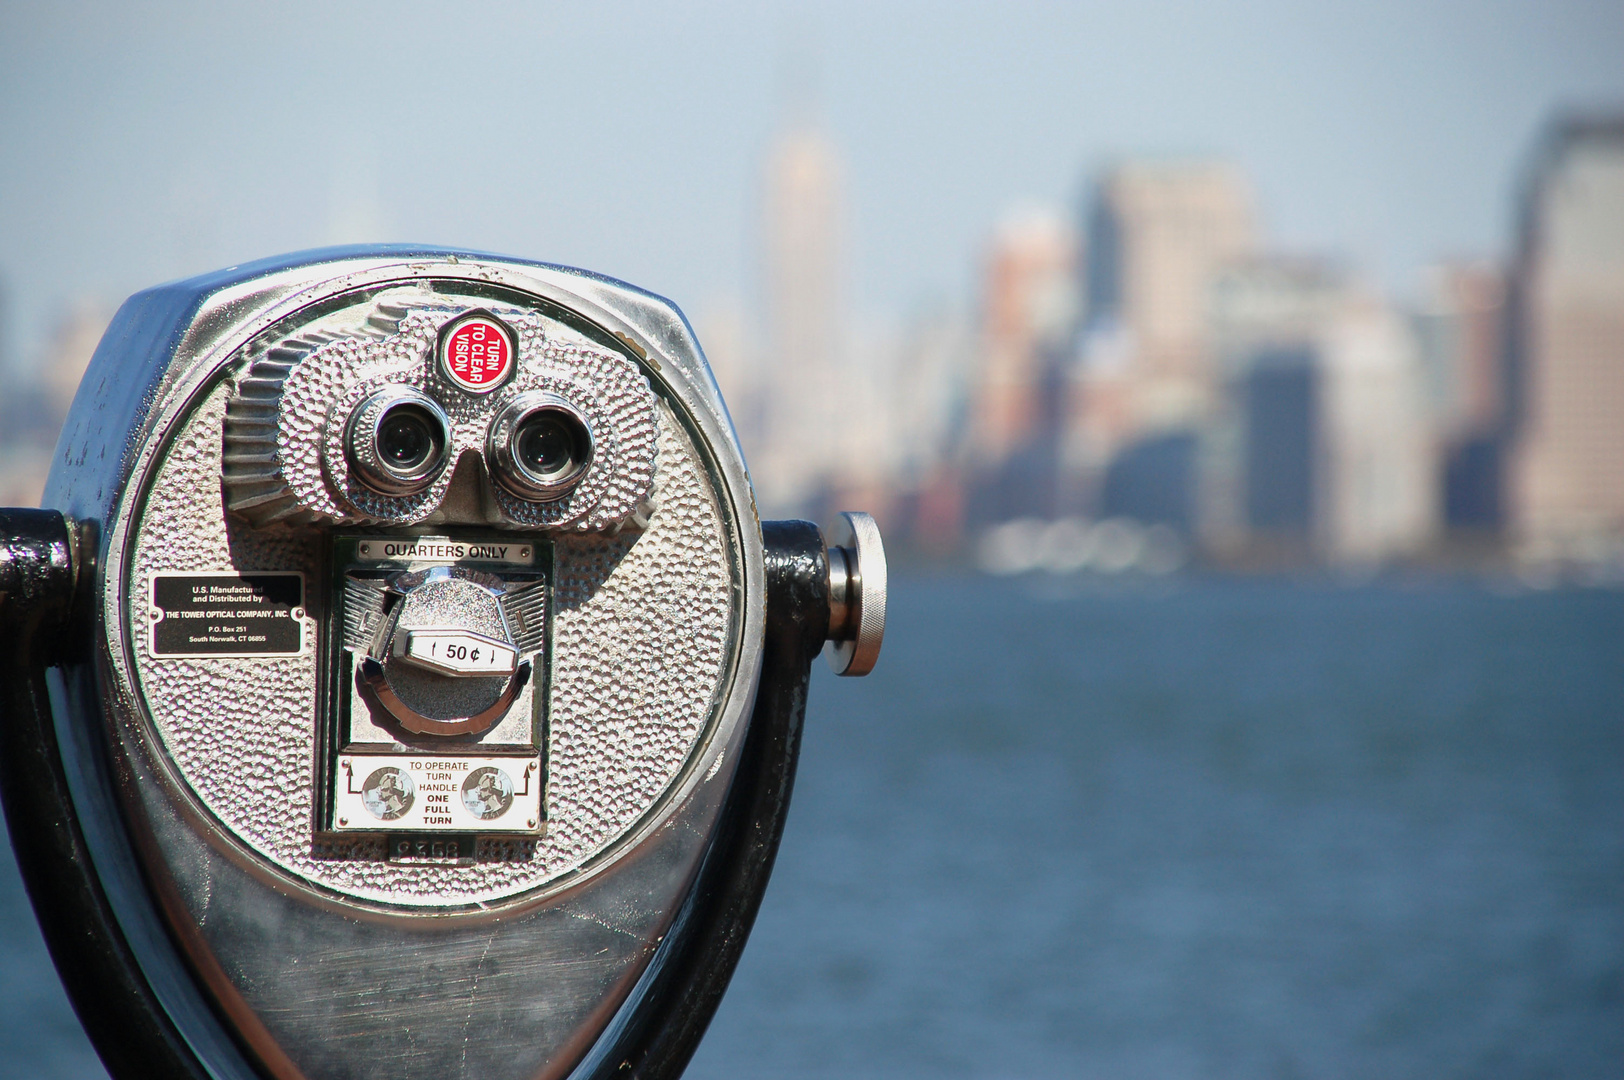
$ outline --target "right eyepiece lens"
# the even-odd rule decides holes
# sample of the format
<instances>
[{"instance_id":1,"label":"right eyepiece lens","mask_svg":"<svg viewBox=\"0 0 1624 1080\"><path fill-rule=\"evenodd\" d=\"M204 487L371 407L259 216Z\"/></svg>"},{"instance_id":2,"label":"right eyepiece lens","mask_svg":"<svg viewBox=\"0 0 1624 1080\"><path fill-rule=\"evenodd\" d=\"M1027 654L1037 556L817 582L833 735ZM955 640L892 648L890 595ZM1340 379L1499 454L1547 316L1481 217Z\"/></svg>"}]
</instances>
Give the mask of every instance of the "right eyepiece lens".
<instances>
[{"instance_id":1,"label":"right eyepiece lens","mask_svg":"<svg viewBox=\"0 0 1624 1080\"><path fill-rule=\"evenodd\" d=\"M592 429L575 407L551 392L534 391L519 395L500 413L488 432L487 454L497 482L511 494L529 501L548 502L564 498L585 476L594 454Z\"/></svg>"},{"instance_id":2,"label":"right eyepiece lens","mask_svg":"<svg viewBox=\"0 0 1624 1080\"><path fill-rule=\"evenodd\" d=\"M520 423L513 437L517 462L536 479L548 484L565 482L583 467L587 451L587 434L579 420L561 410L548 409L535 412Z\"/></svg>"}]
</instances>

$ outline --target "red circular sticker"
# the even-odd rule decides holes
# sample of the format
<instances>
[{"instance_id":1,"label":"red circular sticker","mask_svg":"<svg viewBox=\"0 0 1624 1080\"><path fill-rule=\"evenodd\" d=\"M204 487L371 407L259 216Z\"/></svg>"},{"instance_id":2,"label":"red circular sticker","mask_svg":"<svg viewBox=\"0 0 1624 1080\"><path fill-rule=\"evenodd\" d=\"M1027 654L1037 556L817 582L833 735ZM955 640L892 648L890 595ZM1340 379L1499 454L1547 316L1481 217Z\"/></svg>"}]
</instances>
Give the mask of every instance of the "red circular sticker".
<instances>
[{"instance_id":1,"label":"red circular sticker","mask_svg":"<svg viewBox=\"0 0 1624 1080\"><path fill-rule=\"evenodd\" d=\"M458 323L445 338L442 347L442 362L447 375L459 386L473 392L484 392L495 388L506 378L513 366L513 347L507 331L491 318L475 316Z\"/></svg>"}]
</instances>

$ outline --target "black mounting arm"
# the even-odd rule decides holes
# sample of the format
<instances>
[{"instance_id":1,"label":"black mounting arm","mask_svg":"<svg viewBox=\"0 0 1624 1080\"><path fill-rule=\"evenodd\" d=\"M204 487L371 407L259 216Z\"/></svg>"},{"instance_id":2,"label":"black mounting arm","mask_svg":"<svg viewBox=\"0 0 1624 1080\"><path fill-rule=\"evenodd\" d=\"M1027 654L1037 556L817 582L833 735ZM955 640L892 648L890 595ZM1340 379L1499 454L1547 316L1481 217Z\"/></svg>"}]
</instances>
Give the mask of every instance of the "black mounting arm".
<instances>
[{"instance_id":1,"label":"black mounting arm","mask_svg":"<svg viewBox=\"0 0 1624 1080\"><path fill-rule=\"evenodd\" d=\"M120 1077L201 1077L194 1060L138 968L95 873L85 838L74 813L46 684L45 668L86 662L89 636L84 583L90 581L93 538L53 510L0 508L0 790L13 849L51 955L83 1026L111 1074Z\"/></svg>"},{"instance_id":2,"label":"black mounting arm","mask_svg":"<svg viewBox=\"0 0 1624 1080\"><path fill-rule=\"evenodd\" d=\"M766 629L762 671L750 728L719 828L688 903L671 933L676 943L597 1076L673 1080L685 1069L720 1004L754 923L781 840L798 761L811 667L829 633L829 557L819 528L808 521L763 521L767 584Z\"/></svg>"}]
</instances>

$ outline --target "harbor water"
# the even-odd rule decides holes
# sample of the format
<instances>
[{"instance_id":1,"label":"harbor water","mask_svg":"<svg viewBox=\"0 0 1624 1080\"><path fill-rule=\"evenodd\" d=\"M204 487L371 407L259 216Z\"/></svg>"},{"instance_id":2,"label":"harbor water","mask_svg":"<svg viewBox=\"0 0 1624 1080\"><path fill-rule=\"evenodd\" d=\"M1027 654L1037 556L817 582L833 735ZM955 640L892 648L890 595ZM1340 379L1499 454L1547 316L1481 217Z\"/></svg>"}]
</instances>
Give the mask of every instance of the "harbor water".
<instances>
[{"instance_id":1,"label":"harbor water","mask_svg":"<svg viewBox=\"0 0 1624 1080\"><path fill-rule=\"evenodd\" d=\"M688 1074L692 1078L1100 1077L1113 1078L1615 1077L1624 1074L1624 592L1593 589L1523 591L1435 578L1357 585L1201 578L1140 587L1051 578L912 577L896 582L885 654L868 680L816 677L794 805L772 886L734 983ZM8 854L0 881L0 1074L46 1078L103 1076L56 981Z\"/></svg>"}]
</instances>

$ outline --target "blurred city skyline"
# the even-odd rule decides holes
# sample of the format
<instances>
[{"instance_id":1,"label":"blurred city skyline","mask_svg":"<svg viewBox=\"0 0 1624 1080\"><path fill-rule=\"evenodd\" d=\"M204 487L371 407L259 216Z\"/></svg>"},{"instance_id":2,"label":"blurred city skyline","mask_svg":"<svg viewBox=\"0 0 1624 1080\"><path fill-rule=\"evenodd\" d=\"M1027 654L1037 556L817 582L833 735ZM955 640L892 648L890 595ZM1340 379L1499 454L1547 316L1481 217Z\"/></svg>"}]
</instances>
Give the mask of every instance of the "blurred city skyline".
<instances>
[{"instance_id":1,"label":"blurred city skyline","mask_svg":"<svg viewBox=\"0 0 1624 1080\"><path fill-rule=\"evenodd\" d=\"M11 45L0 86L0 285L4 290L0 351L10 364L33 362L65 311L85 297L112 303L151 283L269 254L353 239L439 242L586 266L668 295L695 319L728 305L759 306L761 161L795 109L808 110L839 149L845 171L849 246L843 272L855 319L897 322L923 306L973 304L978 254L1014 206L1077 204L1089 177L1118 159L1219 157L1248 175L1269 232L1285 250L1337 252L1390 291L1418 291L1423 268L1441 258L1503 257L1509 249L1504 215L1522 153L1552 109L1624 99L1624 15L1614 3L1262 4L1000 5L883 4L628 6L613 14L522 5L162 6L137 11L81 5L0 5L0 38Z\"/></svg>"},{"instance_id":2,"label":"blurred city skyline","mask_svg":"<svg viewBox=\"0 0 1624 1080\"><path fill-rule=\"evenodd\" d=\"M244 259L337 241L422 240L585 266L671 296L692 319L735 416L766 514L820 514L845 504L871 506L905 547L1003 569L1172 568L1194 554L1233 565L1356 564L1516 549L1558 559L1613 535L1612 509L1556 489L1609 483L1612 447L1517 444L1525 358L1508 321L1524 316L1541 154L1561 116L1606 116L1623 101L1624 12L1586 4L1213 10L1202 6L951 8L896 5L626 11L619 21L514 8L349 10L296 21L242 9L168 9L157 19L3 9L4 37L29 47L0 79L0 132L14 151L0 166L0 340L9 373L0 486L24 499L47 464L49 429L111 308L133 289ZM1605 175L1600 202L1567 215L1608 233L1619 213ZM1578 362L1587 386L1624 363L1610 354ZM1624 420L1624 400L1601 394L1604 425ZM1532 541L1528 506L1557 521Z\"/></svg>"}]
</instances>

